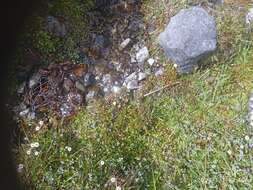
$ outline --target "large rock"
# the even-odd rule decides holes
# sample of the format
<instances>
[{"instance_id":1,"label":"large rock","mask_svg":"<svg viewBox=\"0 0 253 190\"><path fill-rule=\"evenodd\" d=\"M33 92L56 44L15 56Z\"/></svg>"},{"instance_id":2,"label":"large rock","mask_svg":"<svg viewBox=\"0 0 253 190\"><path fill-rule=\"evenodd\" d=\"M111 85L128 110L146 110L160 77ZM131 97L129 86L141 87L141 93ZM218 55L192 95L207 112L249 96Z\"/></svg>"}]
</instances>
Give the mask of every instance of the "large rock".
<instances>
[{"instance_id":1,"label":"large rock","mask_svg":"<svg viewBox=\"0 0 253 190\"><path fill-rule=\"evenodd\" d=\"M203 8L199 7L191 7L193 8L185 9L181 10L178 14L171 18L171 20L164 32L159 35L159 43L162 47L167 55L175 64L178 73L189 73L193 71L197 67L199 60L215 50L216 48L216 24L214 18L207 13Z\"/></svg>"}]
</instances>

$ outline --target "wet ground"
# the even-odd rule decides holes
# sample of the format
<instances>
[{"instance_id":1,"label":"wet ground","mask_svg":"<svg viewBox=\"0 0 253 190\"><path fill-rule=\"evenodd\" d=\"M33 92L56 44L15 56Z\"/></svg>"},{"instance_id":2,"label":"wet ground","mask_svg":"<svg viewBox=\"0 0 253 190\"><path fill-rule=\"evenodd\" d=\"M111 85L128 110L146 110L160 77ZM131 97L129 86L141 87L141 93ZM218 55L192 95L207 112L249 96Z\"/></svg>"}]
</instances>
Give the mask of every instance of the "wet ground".
<instances>
[{"instance_id":1,"label":"wet ground","mask_svg":"<svg viewBox=\"0 0 253 190\"><path fill-rule=\"evenodd\" d=\"M129 3L119 3L112 6L101 9L94 10L88 13L90 22L91 31L86 40L80 43L79 54L82 64L74 64L67 62L51 65L45 68L41 68L22 84L18 90L21 100L21 104L14 109L21 117L25 117L29 119L34 119L37 113L46 110L50 110L56 113L60 117L66 117L76 112L80 106L92 100L103 97L106 98L116 98L133 91L140 90L143 82L146 79L151 75L162 75L163 69L156 60L151 57L146 42L149 33L156 29L154 27L143 22L143 16L140 10L142 4L138 1L127 2Z\"/></svg>"}]
</instances>

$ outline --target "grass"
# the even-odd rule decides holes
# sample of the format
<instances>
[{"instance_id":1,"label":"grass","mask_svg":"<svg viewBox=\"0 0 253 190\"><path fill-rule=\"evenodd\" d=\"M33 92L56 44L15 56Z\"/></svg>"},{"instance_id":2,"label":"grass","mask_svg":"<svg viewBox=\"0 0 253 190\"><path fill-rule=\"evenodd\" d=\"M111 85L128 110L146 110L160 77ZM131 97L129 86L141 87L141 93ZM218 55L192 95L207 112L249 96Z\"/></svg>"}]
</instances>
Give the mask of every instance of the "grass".
<instances>
[{"instance_id":1,"label":"grass","mask_svg":"<svg viewBox=\"0 0 253 190\"><path fill-rule=\"evenodd\" d=\"M233 11L233 7L225 4L215 13L219 32L217 53L205 62L212 65L193 74L180 77L176 75L171 66L167 67L167 72L163 78L151 79L144 91L148 92L158 84L162 85L171 82L179 81L180 85L167 90L159 94L154 94L144 99L136 99L125 103L118 101L116 105L109 105L102 101L94 103L83 109L66 126L52 119L43 125L39 131L35 131L36 122L22 128L28 139L26 143L20 145L17 160L17 164L24 164L24 169L19 176L33 189L116 189L116 187L123 189L193 189L253 189L253 159L253 133L246 120L248 96L253 87L253 59L250 33L246 33L241 12ZM164 27L164 23L159 22L160 18L169 13L163 3L173 5L178 9L186 6L184 2L162 1L145 1L143 7L148 13L146 20L153 18L158 29L150 38L149 44L152 56L158 56L164 65L169 63L157 47L154 36ZM38 142L40 147L31 148L31 143ZM152 8L154 4L160 8L158 12Z\"/></svg>"}]
</instances>

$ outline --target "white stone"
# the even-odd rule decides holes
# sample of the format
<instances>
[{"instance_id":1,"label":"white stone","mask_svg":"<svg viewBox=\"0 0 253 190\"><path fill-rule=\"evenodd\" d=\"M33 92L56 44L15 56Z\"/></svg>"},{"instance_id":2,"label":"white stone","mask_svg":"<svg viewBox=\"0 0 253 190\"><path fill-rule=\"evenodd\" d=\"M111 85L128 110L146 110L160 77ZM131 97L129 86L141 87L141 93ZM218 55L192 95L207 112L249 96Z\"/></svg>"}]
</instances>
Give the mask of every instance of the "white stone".
<instances>
[{"instance_id":1,"label":"white stone","mask_svg":"<svg viewBox=\"0 0 253 190\"><path fill-rule=\"evenodd\" d=\"M141 72L139 73L138 74L138 80L140 81L146 79L147 75L146 73Z\"/></svg>"},{"instance_id":2,"label":"white stone","mask_svg":"<svg viewBox=\"0 0 253 190\"><path fill-rule=\"evenodd\" d=\"M140 49L136 54L136 59L138 63L142 63L147 60L149 56L149 52L147 47L144 47Z\"/></svg>"},{"instance_id":3,"label":"white stone","mask_svg":"<svg viewBox=\"0 0 253 190\"><path fill-rule=\"evenodd\" d=\"M133 80L127 83L127 89L132 90L134 90L139 88L138 83L136 80Z\"/></svg>"},{"instance_id":4,"label":"white stone","mask_svg":"<svg viewBox=\"0 0 253 190\"><path fill-rule=\"evenodd\" d=\"M118 86L113 86L112 88L112 92L116 94L119 94L121 92L121 88Z\"/></svg>"},{"instance_id":5,"label":"white stone","mask_svg":"<svg viewBox=\"0 0 253 190\"><path fill-rule=\"evenodd\" d=\"M19 115L22 117L28 114L29 113L29 109L30 108L26 109L20 112Z\"/></svg>"},{"instance_id":6,"label":"white stone","mask_svg":"<svg viewBox=\"0 0 253 190\"><path fill-rule=\"evenodd\" d=\"M125 49L130 42L131 40L132 39L128 38L124 40L120 45L119 49L121 50Z\"/></svg>"}]
</instances>

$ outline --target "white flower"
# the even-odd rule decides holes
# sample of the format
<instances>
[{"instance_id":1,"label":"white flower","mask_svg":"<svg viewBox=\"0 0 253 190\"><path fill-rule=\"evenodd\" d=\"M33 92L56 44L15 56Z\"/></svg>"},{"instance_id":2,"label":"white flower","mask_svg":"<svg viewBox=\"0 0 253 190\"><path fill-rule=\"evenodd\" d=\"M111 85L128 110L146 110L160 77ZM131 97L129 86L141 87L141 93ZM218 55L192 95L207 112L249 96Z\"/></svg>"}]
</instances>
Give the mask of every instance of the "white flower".
<instances>
[{"instance_id":1,"label":"white flower","mask_svg":"<svg viewBox=\"0 0 253 190\"><path fill-rule=\"evenodd\" d=\"M148 63L151 67L154 63L156 61L152 58L149 58L151 59L148 59Z\"/></svg>"},{"instance_id":2,"label":"white flower","mask_svg":"<svg viewBox=\"0 0 253 190\"><path fill-rule=\"evenodd\" d=\"M123 161L123 158L121 156L118 160L119 162Z\"/></svg>"},{"instance_id":3,"label":"white flower","mask_svg":"<svg viewBox=\"0 0 253 190\"><path fill-rule=\"evenodd\" d=\"M245 138L246 141L249 141L250 139L248 135L246 135Z\"/></svg>"},{"instance_id":4,"label":"white flower","mask_svg":"<svg viewBox=\"0 0 253 190\"><path fill-rule=\"evenodd\" d=\"M35 130L38 131L40 130L40 126L36 126Z\"/></svg>"},{"instance_id":5,"label":"white flower","mask_svg":"<svg viewBox=\"0 0 253 190\"><path fill-rule=\"evenodd\" d=\"M116 190L121 190L121 187L120 186L116 186Z\"/></svg>"},{"instance_id":6,"label":"white flower","mask_svg":"<svg viewBox=\"0 0 253 190\"><path fill-rule=\"evenodd\" d=\"M177 68L178 65L176 64L172 65L175 67L173 68Z\"/></svg>"},{"instance_id":7,"label":"white flower","mask_svg":"<svg viewBox=\"0 0 253 190\"><path fill-rule=\"evenodd\" d=\"M242 145L241 144L240 149L244 149L244 146Z\"/></svg>"},{"instance_id":8,"label":"white flower","mask_svg":"<svg viewBox=\"0 0 253 190\"><path fill-rule=\"evenodd\" d=\"M32 148L38 148L39 147L39 143L37 142L33 142L35 143L31 143L30 146Z\"/></svg>"},{"instance_id":9,"label":"white flower","mask_svg":"<svg viewBox=\"0 0 253 190\"><path fill-rule=\"evenodd\" d=\"M39 143L37 142L33 143L32 144L31 143L31 147L32 145L33 144L33 146L33 147L38 148L39 147Z\"/></svg>"},{"instance_id":10,"label":"white flower","mask_svg":"<svg viewBox=\"0 0 253 190\"><path fill-rule=\"evenodd\" d=\"M102 166L106 163L104 161L100 161L100 165Z\"/></svg>"},{"instance_id":11,"label":"white flower","mask_svg":"<svg viewBox=\"0 0 253 190\"><path fill-rule=\"evenodd\" d=\"M117 182L116 181L116 178L114 177L112 177L110 181L113 183Z\"/></svg>"},{"instance_id":12,"label":"white flower","mask_svg":"<svg viewBox=\"0 0 253 190\"><path fill-rule=\"evenodd\" d=\"M113 104L115 107L117 103L114 101Z\"/></svg>"},{"instance_id":13,"label":"white flower","mask_svg":"<svg viewBox=\"0 0 253 190\"><path fill-rule=\"evenodd\" d=\"M26 155L28 155L32 154L31 153L30 149L29 151L28 149L26 153L28 154Z\"/></svg>"},{"instance_id":14,"label":"white flower","mask_svg":"<svg viewBox=\"0 0 253 190\"><path fill-rule=\"evenodd\" d=\"M37 152L36 150L34 153L35 156L38 156L39 154L38 150Z\"/></svg>"},{"instance_id":15,"label":"white flower","mask_svg":"<svg viewBox=\"0 0 253 190\"><path fill-rule=\"evenodd\" d=\"M30 146L32 148L36 147L35 146L34 143L31 143Z\"/></svg>"},{"instance_id":16,"label":"white flower","mask_svg":"<svg viewBox=\"0 0 253 190\"><path fill-rule=\"evenodd\" d=\"M42 126L43 126L44 123L42 119L40 122L39 120L39 125Z\"/></svg>"},{"instance_id":17,"label":"white flower","mask_svg":"<svg viewBox=\"0 0 253 190\"><path fill-rule=\"evenodd\" d=\"M67 149L68 152L71 152L72 148L68 146L66 146L65 149Z\"/></svg>"}]
</instances>

